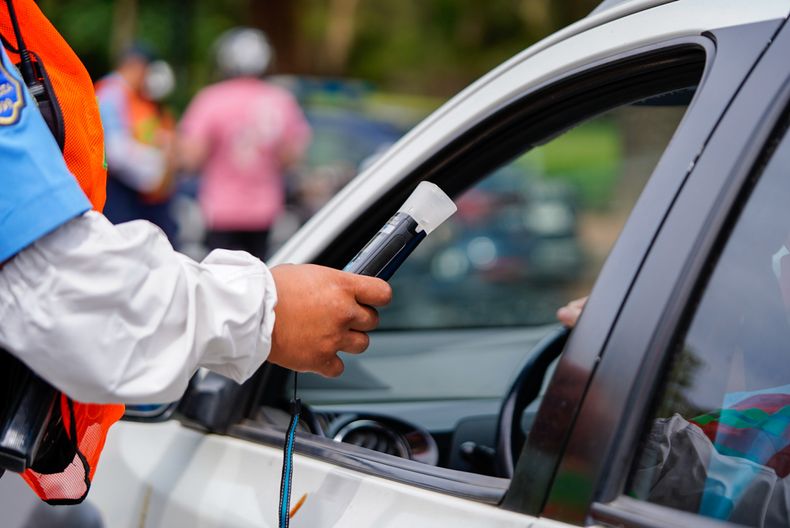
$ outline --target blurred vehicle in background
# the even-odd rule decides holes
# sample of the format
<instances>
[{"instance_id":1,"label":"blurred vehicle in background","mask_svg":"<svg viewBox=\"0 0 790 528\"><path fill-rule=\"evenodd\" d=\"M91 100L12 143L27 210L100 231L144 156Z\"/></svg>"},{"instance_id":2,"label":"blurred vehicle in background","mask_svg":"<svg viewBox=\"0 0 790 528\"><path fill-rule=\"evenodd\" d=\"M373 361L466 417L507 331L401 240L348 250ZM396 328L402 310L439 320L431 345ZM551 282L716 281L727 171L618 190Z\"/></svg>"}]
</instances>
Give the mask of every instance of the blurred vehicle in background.
<instances>
[{"instance_id":1,"label":"blurred vehicle in background","mask_svg":"<svg viewBox=\"0 0 790 528\"><path fill-rule=\"evenodd\" d=\"M574 282L584 266L584 253L577 235L577 209L574 189L567 182L547 179L537 168L526 165L511 164L496 171L479 185L463 194L457 201L458 211L416 250L402 270L390 280L395 291L410 291L410 295L395 296L385 311L384 328L451 328L498 325L507 326L521 324L538 325L552 322L557 305L564 297L562 284ZM422 307L419 311L413 309L417 303Z\"/></svg>"}]
</instances>

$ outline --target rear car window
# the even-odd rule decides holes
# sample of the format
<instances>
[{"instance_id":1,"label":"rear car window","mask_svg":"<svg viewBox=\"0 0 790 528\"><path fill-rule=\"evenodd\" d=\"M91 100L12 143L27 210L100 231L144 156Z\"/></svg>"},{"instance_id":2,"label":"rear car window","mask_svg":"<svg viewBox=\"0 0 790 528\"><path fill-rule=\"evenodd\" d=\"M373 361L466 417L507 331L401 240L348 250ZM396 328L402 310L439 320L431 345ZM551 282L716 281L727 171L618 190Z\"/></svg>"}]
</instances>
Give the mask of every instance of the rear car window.
<instances>
[{"instance_id":1,"label":"rear car window","mask_svg":"<svg viewBox=\"0 0 790 528\"><path fill-rule=\"evenodd\" d=\"M684 336L679 340L668 375L658 398L657 409L647 427L628 488L629 496L704 516L749 526L786 527L790 518L790 406L790 208L790 137L785 135L769 159L708 279Z\"/></svg>"}]
</instances>

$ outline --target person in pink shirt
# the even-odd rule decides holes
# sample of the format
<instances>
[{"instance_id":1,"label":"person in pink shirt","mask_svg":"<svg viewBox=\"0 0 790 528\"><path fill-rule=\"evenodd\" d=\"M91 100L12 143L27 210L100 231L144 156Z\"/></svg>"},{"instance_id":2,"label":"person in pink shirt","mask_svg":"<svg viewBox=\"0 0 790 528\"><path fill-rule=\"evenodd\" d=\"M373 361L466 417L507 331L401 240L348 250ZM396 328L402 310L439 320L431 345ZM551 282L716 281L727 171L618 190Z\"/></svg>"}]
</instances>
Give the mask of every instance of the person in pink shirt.
<instances>
[{"instance_id":1,"label":"person in pink shirt","mask_svg":"<svg viewBox=\"0 0 790 528\"><path fill-rule=\"evenodd\" d=\"M218 69L224 80L201 90L188 107L181 122L182 161L186 169L202 173L199 201L208 229L207 244L209 248L242 249L262 259L266 254L269 230L283 210L285 201L285 170L301 157L309 143L311 131L297 102L290 93L261 79L271 59L271 49L263 32L250 28L235 28L223 34L215 45Z\"/></svg>"}]
</instances>

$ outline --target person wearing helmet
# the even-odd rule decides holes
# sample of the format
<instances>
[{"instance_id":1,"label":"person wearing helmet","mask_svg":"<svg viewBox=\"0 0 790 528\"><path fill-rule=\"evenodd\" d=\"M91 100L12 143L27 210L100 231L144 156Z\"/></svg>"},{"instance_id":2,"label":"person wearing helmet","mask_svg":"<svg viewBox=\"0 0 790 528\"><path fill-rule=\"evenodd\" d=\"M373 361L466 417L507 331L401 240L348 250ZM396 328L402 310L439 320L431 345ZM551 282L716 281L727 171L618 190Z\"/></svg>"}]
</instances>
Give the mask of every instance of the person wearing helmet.
<instances>
[{"instance_id":1,"label":"person wearing helmet","mask_svg":"<svg viewBox=\"0 0 790 528\"><path fill-rule=\"evenodd\" d=\"M200 91L187 109L181 123L182 160L187 170L203 172L199 200L208 228L207 245L211 248L221 247L246 250L262 259L266 255L269 230L285 206L285 172L303 153L308 144L311 132L296 101L288 92L261 79L272 58L272 50L263 32L250 28L235 28L221 35L215 44L216 67L223 80Z\"/></svg>"},{"instance_id":2,"label":"person wearing helmet","mask_svg":"<svg viewBox=\"0 0 790 528\"><path fill-rule=\"evenodd\" d=\"M97 82L96 91L104 129L108 167L107 198L104 213L110 221L117 224L137 219L145 219L159 226L171 241L175 241L176 225L170 213L170 199L173 190L174 156L174 119L158 105L155 97L164 98L174 86L174 77L166 62L157 59L145 46L137 45L124 52L115 70Z\"/></svg>"}]
</instances>

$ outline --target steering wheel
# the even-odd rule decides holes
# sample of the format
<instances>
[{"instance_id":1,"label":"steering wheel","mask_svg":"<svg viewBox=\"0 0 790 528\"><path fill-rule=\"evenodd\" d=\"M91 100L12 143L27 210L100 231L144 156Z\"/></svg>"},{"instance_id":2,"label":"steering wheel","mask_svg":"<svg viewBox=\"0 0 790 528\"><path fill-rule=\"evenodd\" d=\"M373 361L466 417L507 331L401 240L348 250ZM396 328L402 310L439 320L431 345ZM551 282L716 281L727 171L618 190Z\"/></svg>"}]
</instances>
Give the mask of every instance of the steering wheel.
<instances>
[{"instance_id":1,"label":"steering wheel","mask_svg":"<svg viewBox=\"0 0 790 528\"><path fill-rule=\"evenodd\" d=\"M497 438L495 460L495 472L498 477L512 478L515 464L526 440L526 436L521 426L521 418L525 409L539 394L547 371L552 362L558 357L564 348L571 331L568 327L558 327L541 340L530 352L529 358L507 393L499 412L497 427Z\"/></svg>"}]
</instances>

